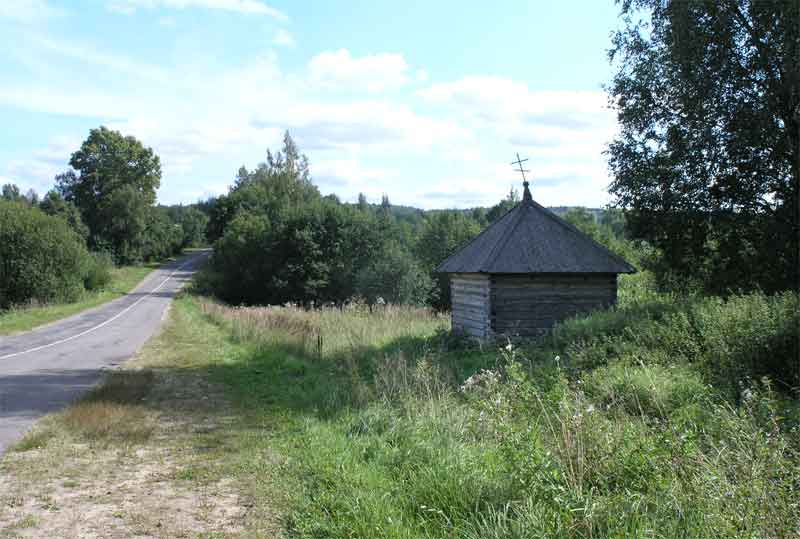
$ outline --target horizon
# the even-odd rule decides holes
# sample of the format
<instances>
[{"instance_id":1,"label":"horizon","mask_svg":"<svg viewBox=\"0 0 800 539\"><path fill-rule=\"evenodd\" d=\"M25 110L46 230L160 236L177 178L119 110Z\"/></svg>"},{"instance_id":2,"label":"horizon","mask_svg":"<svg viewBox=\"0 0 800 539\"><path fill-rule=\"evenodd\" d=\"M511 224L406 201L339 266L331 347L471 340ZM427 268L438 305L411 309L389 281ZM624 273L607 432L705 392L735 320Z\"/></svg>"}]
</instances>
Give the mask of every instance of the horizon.
<instances>
[{"instance_id":1,"label":"horizon","mask_svg":"<svg viewBox=\"0 0 800 539\"><path fill-rule=\"evenodd\" d=\"M255 0L24 0L0 7L0 41L7 52L0 78L0 112L11 129L0 140L0 181L45 194L91 129L103 125L135 137L161 157L163 174L158 196L159 204L188 204L227 192L240 165L251 169L264 160L267 149L277 150L287 129L310 161L312 179L323 195L332 194L352 203L361 191L373 202L386 192L393 204L426 209L458 209L493 205L522 183L511 164L517 152L529 159L534 197L545 206L603 207L611 200L606 190L610 180L603 151L616 132L616 119L600 86L612 78L606 51L618 20L614 2L564 6L516 1L488 15L482 9L458 4L411 2L400 13L383 6L303 5Z\"/></svg>"}]
</instances>

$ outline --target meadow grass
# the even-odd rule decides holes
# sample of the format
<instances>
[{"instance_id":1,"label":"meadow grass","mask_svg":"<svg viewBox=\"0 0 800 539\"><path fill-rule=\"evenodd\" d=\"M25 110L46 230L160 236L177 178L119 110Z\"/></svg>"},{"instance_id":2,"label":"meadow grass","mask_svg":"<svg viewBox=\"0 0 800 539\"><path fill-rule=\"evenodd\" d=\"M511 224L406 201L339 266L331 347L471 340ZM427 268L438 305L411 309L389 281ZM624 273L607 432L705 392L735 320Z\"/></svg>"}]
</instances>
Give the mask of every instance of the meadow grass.
<instances>
[{"instance_id":1,"label":"meadow grass","mask_svg":"<svg viewBox=\"0 0 800 539\"><path fill-rule=\"evenodd\" d=\"M112 278L110 282L99 290L91 291L85 291L77 302L41 305L21 306L4 311L0 311L0 335L7 335L30 330L113 300L130 292L152 271L158 267L160 263L151 263L138 266L127 266L111 269Z\"/></svg>"},{"instance_id":2,"label":"meadow grass","mask_svg":"<svg viewBox=\"0 0 800 539\"><path fill-rule=\"evenodd\" d=\"M211 365L211 378L225 384L251 435L232 442L251 457L268 449L284 455L283 482L289 500L285 526L294 537L796 537L800 532L800 450L792 385L797 333L797 296L752 294L723 301L713 298L677 298L650 293L630 293L616 309L568 321L543 342L519 346L508 343L480 346L448 337L442 318L424 311L396 308L371 314L363 309L307 311L289 308L241 309L197 299L182 306L200 310L208 320L228 331L243 353ZM254 480L257 503L270 503L257 489L275 492L274 474L265 474L261 485L259 461L239 460L240 472ZM780 391L765 375L782 376ZM312 344L319 333L323 336L322 354Z\"/></svg>"}]
</instances>

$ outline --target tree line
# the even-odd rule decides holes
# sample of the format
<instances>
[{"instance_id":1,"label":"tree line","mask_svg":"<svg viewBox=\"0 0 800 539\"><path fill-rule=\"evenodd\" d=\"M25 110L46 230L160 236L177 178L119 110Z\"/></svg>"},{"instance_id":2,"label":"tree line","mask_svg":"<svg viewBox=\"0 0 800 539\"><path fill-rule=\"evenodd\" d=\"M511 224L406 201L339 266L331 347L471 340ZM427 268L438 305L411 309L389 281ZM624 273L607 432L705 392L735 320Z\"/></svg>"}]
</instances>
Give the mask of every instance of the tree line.
<instances>
[{"instance_id":1,"label":"tree line","mask_svg":"<svg viewBox=\"0 0 800 539\"><path fill-rule=\"evenodd\" d=\"M266 161L252 170L241 168L227 194L207 200L203 205L209 215L208 236L215 246L211 265L200 278L200 286L229 302L239 304L281 304L289 302L306 304L341 303L357 297L371 304L380 302L428 305L441 309L449 308L449 285L446 277L432 272L438 264L519 202L519 195L513 188L506 198L489 208L426 211L405 207L395 208L385 194L379 204L370 204L362 193L356 203L344 203L334 195L323 196L311 180L308 159L300 151L290 135L286 132L281 150L274 154L268 151ZM624 229L621 212L607 211L599 222L586 210L574 209L565 216L596 237L621 238Z\"/></svg>"},{"instance_id":2,"label":"tree line","mask_svg":"<svg viewBox=\"0 0 800 539\"><path fill-rule=\"evenodd\" d=\"M84 291L104 286L110 279L110 270L116 264L132 264L161 259L177 253L186 247L205 243L206 215L195 206L156 206L156 191L160 184L161 168L159 157L135 138L103 127L91 130L88 137L70 159L70 170L56 176L54 188L41 198L32 190L23 195L15 184L3 185L0 200L0 308L33 302L72 301Z\"/></svg>"}]
</instances>

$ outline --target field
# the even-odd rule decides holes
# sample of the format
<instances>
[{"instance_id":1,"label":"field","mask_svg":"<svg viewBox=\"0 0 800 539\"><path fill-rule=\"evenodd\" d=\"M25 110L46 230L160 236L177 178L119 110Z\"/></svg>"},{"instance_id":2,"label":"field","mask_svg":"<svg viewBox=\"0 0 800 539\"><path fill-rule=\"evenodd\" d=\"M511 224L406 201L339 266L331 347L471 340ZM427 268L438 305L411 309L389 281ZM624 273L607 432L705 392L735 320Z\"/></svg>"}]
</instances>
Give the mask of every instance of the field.
<instances>
[{"instance_id":1,"label":"field","mask_svg":"<svg viewBox=\"0 0 800 539\"><path fill-rule=\"evenodd\" d=\"M33 305L0 312L0 335L7 335L24 331L70 316L79 312L102 304L127 294L141 282L160 263L151 263L137 266L124 266L112 269L110 283L98 290L84 292L81 298L75 302L45 305Z\"/></svg>"},{"instance_id":2,"label":"field","mask_svg":"<svg viewBox=\"0 0 800 539\"><path fill-rule=\"evenodd\" d=\"M796 380L798 301L796 295L679 298L653 293L642 274L625 279L618 308L565 323L545 342L527 347L508 342L481 346L448 336L448 319L420 309L389 307L371 313L364 306L308 312L293 308L233 308L189 294L176 301L167 328L132 362L79 404L44 421L1 462L0 528L12 536L34 537L51 530L104 529L100 536L327 537L796 537L800 531L800 440L796 394L769 379Z\"/></svg>"}]
</instances>

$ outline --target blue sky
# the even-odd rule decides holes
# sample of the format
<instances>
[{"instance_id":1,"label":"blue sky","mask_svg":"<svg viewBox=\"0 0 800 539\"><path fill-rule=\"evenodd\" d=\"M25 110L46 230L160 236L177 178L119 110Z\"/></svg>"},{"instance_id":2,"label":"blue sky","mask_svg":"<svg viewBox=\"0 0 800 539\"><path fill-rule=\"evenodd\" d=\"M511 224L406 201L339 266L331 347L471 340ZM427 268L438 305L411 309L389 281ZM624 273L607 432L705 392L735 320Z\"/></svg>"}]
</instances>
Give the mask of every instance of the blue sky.
<instances>
[{"instance_id":1,"label":"blue sky","mask_svg":"<svg viewBox=\"0 0 800 539\"><path fill-rule=\"evenodd\" d=\"M266 148L277 149L287 128L311 161L313 179L323 193L335 193L345 200L354 200L360 191L376 202L386 192L393 202L432 209L493 204L520 181L509 164L517 152L529 158L534 198L544 204L600 206L608 202L608 172L602 151L617 129L601 86L612 77L606 56L618 9L611 0L477 2L270 2L258 0L3 0L0 4L0 108L0 180L45 193L90 129L102 124L138 138L161 156L163 175L158 197L162 203L190 202L226 191L240 165L252 167L264 159Z\"/></svg>"}]
</instances>

